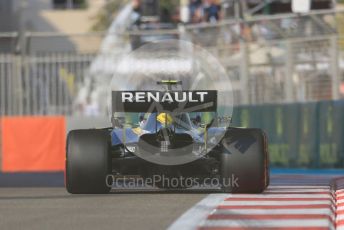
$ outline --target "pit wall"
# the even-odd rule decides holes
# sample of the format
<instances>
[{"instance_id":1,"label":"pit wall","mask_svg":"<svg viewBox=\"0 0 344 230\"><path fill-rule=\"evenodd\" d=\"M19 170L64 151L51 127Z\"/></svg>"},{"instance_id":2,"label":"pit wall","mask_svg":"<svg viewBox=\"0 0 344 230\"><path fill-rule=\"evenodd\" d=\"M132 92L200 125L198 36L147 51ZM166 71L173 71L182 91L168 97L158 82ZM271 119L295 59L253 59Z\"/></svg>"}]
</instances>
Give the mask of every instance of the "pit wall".
<instances>
[{"instance_id":1,"label":"pit wall","mask_svg":"<svg viewBox=\"0 0 344 230\"><path fill-rule=\"evenodd\" d=\"M299 103L279 105L242 106L234 108L233 119L233 125L236 126L262 128L267 134L269 138L269 144L270 162L272 166L282 168L344 168L344 142L342 141L344 136L344 100L339 101L326 101L310 103Z\"/></svg>"},{"instance_id":2,"label":"pit wall","mask_svg":"<svg viewBox=\"0 0 344 230\"><path fill-rule=\"evenodd\" d=\"M285 168L344 168L344 144L342 140L344 136L344 100L340 101L328 101L309 103L302 103L278 105L243 106L234 108L233 119L233 126L262 128L267 133L269 140L270 163L272 167ZM18 117L0 117L0 162L1 172L48 172L64 170L65 148L65 137L69 130L91 128L101 128L111 126L108 117L74 117L52 116L32 116ZM128 123L135 123L138 119L138 114L130 114L126 119ZM205 114L204 120L208 119L209 115Z\"/></svg>"}]
</instances>

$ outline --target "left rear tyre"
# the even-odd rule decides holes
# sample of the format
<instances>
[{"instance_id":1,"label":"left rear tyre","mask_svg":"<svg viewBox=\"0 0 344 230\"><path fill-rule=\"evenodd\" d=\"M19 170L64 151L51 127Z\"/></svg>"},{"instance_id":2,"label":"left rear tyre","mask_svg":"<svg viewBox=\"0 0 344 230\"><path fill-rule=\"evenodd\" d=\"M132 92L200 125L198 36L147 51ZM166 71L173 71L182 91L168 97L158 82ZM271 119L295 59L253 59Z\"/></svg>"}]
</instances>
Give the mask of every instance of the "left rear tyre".
<instances>
[{"instance_id":1,"label":"left rear tyre","mask_svg":"<svg viewBox=\"0 0 344 230\"><path fill-rule=\"evenodd\" d=\"M69 133L67 139L66 167L65 174L65 184L68 192L74 194L102 194L109 193L111 188L106 181L107 177L111 172L111 160L109 152L109 133L105 130L97 130L74 130Z\"/></svg>"}]
</instances>

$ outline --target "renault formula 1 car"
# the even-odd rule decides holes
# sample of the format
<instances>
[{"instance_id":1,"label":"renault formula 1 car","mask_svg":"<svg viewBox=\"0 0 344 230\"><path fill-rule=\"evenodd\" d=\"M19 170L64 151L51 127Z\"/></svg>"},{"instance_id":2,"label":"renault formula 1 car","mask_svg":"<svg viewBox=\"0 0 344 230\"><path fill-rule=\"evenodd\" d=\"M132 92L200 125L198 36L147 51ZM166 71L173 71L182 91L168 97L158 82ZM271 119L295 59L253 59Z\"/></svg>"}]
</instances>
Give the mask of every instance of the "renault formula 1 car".
<instances>
[{"instance_id":1,"label":"renault formula 1 car","mask_svg":"<svg viewBox=\"0 0 344 230\"><path fill-rule=\"evenodd\" d=\"M213 90L191 91L172 91L172 85L181 84L177 81L162 81L157 84L167 85L168 89L164 91L116 91L112 92L113 115L118 112L127 113L138 113L141 122L135 126L127 127L120 118L113 118L113 127L101 129L74 130L69 133L67 139L66 168L66 187L68 192L73 194L84 193L108 193L115 178L135 176L145 179L153 186L166 189L175 188L182 189L205 183L217 181L220 189L225 192L238 193L260 193L268 186L269 182L267 139L263 131L259 129L245 128L223 127L218 125L224 118L218 117L216 112L217 106L217 92ZM178 179L178 182L186 178L195 178L187 183L178 183L173 187L166 179ZM202 113L214 114L212 118L207 124L202 121Z\"/></svg>"}]
</instances>

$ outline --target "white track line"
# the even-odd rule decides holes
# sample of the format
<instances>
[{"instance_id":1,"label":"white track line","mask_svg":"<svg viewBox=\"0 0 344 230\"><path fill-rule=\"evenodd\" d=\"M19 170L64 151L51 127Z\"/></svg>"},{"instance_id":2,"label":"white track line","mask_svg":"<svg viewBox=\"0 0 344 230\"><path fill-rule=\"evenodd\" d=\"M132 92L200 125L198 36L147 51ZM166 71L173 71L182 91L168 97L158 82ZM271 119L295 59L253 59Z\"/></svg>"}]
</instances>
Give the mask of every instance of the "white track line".
<instances>
[{"instance_id":1,"label":"white track line","mask_svg":"<svg viewBox=\"0 0 344 230\"><path fill-rule=\"evenodd\" d=\"M339 221L340 220L344 220L344 214L340 214L342 215L337 215L337 216L336 220Z\"/></svg>"},{"instance_id":2,"label":"white track line","mask_svg":"<svg viewBox=\"0 0 344 230\"><path fill-rule=\"evenodd\" d=\"M168 230L173 230L196 229L201 221L202 221L207 218L207 217L218 205L220 203L224 200L230 196L227 194L210 194L186 212L169 227Z\"/></svg>"}]
</instances>

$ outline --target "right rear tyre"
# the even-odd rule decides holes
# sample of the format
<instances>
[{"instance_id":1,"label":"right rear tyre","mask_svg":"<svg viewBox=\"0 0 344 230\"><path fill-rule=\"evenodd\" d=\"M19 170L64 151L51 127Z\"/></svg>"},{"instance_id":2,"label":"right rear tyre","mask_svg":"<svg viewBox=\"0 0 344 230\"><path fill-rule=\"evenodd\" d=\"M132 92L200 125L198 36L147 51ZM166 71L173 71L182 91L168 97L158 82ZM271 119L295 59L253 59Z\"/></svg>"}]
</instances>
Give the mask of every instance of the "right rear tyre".
<instances>
[{"instance_id":1,"label":"right rear tyre","mask_svg":"<svg viewBox=\"0 0 344 230\"><path fill-rule=\"evenodd\" d=\"M224 151L221 155L221 177L223 185L222 187L224 192L235 193L259 193L263 192L269 183L268 159L267 142L266 137L262 130L256 129L243 129L233 128L228 130L225 137L222 142Z\"/></svg>"}]
</instances>

